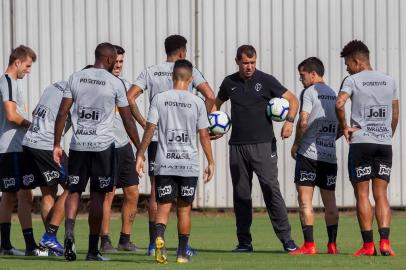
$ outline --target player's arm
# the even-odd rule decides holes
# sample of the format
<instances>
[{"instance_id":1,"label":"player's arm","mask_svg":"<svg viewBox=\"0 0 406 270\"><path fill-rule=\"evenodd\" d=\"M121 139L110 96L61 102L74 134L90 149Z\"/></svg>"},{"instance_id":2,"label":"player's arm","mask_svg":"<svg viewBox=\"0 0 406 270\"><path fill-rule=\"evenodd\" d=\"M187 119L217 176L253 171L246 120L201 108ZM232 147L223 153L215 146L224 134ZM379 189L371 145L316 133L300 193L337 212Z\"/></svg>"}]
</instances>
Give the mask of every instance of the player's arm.
<instances>
[{"instance_id":1,"label":"player's arm","mask_svg":"<svg viewBox=\"0 0 406 270\"><path fill-rule=\"evenodd\" d=\"M146 121L142 114L141 113L136 103L136 99L143 93L143 91L139 86L135 85L134 85L128 90L127 95L127 97L131 111L131 112L133 116L140 125L145 129L146 125Z\"/></svg>"},{"instance_id":2,"label":"player's arm","mask_svg":"<svg viewBox=\"0 0 406 270\"><path fill-rule=\"evenodd\" d=\"M137 149L136 158L136 169L137 173L141 176L143 176L144 172L144 167L145 157L144 155L148 147L152 140L156 127L156 125L152 123L148 122L147 122L146 126L141 143L140 148Z\"/></svg>"},{"instance_id":3,"label":"player's arm","mask_svg":"<svg viewBox=\"0 0 406 270\"><path fill-rule=\"evenodd\" d=\"M54 144L53 157L55 162L60 165L63 152L63 151L60 145L63 130L64 130L65 125L68 114L73 103L73 99L71 98L64 97L61 102L55 122L54 133Z\"/></svg>"},{"instance_id":4,"label":"player's arm","mask_svg":"<svg viewBox=\"0 0 406 270\"><path fill-rule=\"evenodd\" d=\"M346 119L345 109L345 105L347 101L350 96L347 92L341 91L340 91L337 97L336 102L336 112L337 118L339 122L340 128L341 129L344 136L348 143L350 141L352 133L357 130L356 128L352 128L348 127Z\"/></svg>"},{"instance_id":5,"label":"player's arm","mask_svg":"<svg viewBox=\"0 0 406 270\"><path fill-rule=\"evenodd\" d=\"M207 128L203 128L205 129L199 129L199 136L200 142L208 162L208 166L206 168L204 172L204 181L205 183L209 182L212 178L214 174L214 166L215 168L214 162L211 145L210 138Z\"/></svg>"},{"instance_id":6,"label":"player's arm","mask_svg":"<svg viewBox=\"0 0 406 270\"><path fill-rule=\"evenodd\" d=\"M207 112L211 113L211 112L215 111L215 106L214 108L215 100L216 100L214 92L210 86L207 82L206 82L199 84L196 88L205 98L205 104Z\"/></svg>"},{"instance_id":7,"label":"player's arm","mask_svg":"<svg viewBox=\"0 0 406 270\"><path fill-rule=\"evenodd\" d=\"M140 147L140 141L136 124L132 116L129 105L124 107L118 107L119 112L121 117L123 121L123 124L128 135L135 146L138 150Z\"/></svg>"},{"instance_id":8,"label":"player's arm","mask_svg":"<svg viewBox=\"0 0 406 270\"><path fill-rule=\"evenodd\" d=\"M4 107L6 115L6 119L10 122L14 123L19 126L26 128L29 128L31 124L32 123L20 115L17 111L17 106L15 102L11 101L5 101L4 103Z\"/></svg>"},{"instance_id":9,"label":"player's arm","mask_svg":"<svg viewBox=\"0 0 406 270\"><path fill-rule=\"evenodd\" d=\"M398 124L399 114L399 101L397 100L393 100L392 103L392 123L391 121L392 134L394 134L396 130Z\"/></svg>"},{"instance_id":10,"label":"player's arm","mask_svg":"<svg viewBox=\"0 0 406 270\"><path fill-rule=\"evenodd\" d=\"M293 93L292 91L288 90L282 94L282 98L286 99L289 103L289 109L288 114L286 118L287 120L284 124L281 131L281 135L282 139L289 138L291 135L293 131L293 123L298 111L299 105L298 99L297 98Z\"/></svg>"},{"instance_id":11,"label":"player's arm","mask_svg":"<svg viewBox=\"0 0 406 270\"><path fill-rule=\"evenodd\" d=\"M308 123L310 114L307 112L300 112L299 117L299 119L296 126L296 130L294 143L291 149L291 154L292 158L296 159L298 148L299 150L300 143L303 137L303 136L308 128Z\"/></svg>"}]
</instances>

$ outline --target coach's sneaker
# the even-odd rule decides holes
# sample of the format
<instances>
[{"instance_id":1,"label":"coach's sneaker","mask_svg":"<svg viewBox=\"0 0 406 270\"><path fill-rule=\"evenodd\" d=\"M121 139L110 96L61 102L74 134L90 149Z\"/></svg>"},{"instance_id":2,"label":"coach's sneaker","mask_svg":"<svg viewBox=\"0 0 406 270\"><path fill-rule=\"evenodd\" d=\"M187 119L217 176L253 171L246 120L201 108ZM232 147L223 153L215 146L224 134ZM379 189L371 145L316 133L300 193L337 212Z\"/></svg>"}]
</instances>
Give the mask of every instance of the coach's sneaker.
<instances>
[{"instance_id":1,"label":"coach's sneaker","mask_svg":"<svg viewBox=\"0 0 406 270\"><path fill-rule=\"evenodd\" d=\"M297 255L301 254L308 255L313 255L317 254L317 250L314 242L305 242L302 246L294 251L288 253L291 255Z\"/></svg>"},{"instance_id":2,"label":"coach's sneaker","mask_svg":"<svg viewBox=\"0 0 406 270\"><path fill-rule=\"evenodd\" d=\"M391 247L390 242L390 241L386 239L382 239L381 241L380 239L380 251L381 255L386 256L396 256L396 254Z\"/></svg>"},{"instance_id":3,"label":"coach's sneaker","mask_svg":"<svg viewBox=\"0 0 406 270\"><path fill-rule=\"evenodd\" d=\"M100 246L100 250L104 253L116 253L117 251L117 249L113 247L113 246L111 242L110 238L109 238L106 240L101 241Z\"/></svg>"},{"instance_id":4,"label":"coach's sneaker","mask_svg":"<svg viewBox=\"0 0 406 270\"><path fill-rule=\"evenodd\" d=\"M334 242L330 242L332 243L328 243L327 246L327 253L330 254L337 254L339 253L337 247L336 243Z\"/></svg>"},{"instance_id":5,"label":"coach's sneaker","mask_svg":"<svg viewBox=\"0 0 406 270\"><path fill-rule=\"evenodd\" d=\"M148 247L147 251L145 255L148 256L155 256L155 252L156 248L155 243L150 243Z\"/></svg>"},{"instance_id":6,"label":"coach's sneaker","mask_svg":"<svg viewBox=\"0 0 406 270\"><path fill-rule=\"evenodd\" d=\"M87 261L109 261L112 259L102 256L102 254L98 251L94 253L87 253L86 258Z\"/></svg>"},{"instance_id":7,"label":"coach's sneaker","mask_svg":"<svg viewBox=\"0 0 406 270\"><path fill-rule=\"evenodd\" d=\"M167 256L166 252L165 243L164 239L161 237L157 237L155 241L156 246L155 255L155 259L157 263L162 264L166 264L167 262Z\"/></svg>"},{"instance_id":8,"label":"coach's sneaker","mask_svg":"<svg viewBox=\"0 0 406 270\"><path fill-rule=\"evenodd\" d=\"M138 250L139 249L138 246L136 246L133 242L129 241L129 242L123 244L119 243L117 249L117 250L122 251L132 251L134 252Z\"/></svg>"},{"instance_id":9,"label":"coach's sneaker","mask_svg":"<svg viewBox=\"0 0 406 270\"><path fill-rule=\"evenodd\" d=\"M283 243L283 248L286 252L290 252L294 251L298 249L298 247L293 240L289 240Z\"/></svg>"},{"instance_id":10,"label":"coach's sneaker","mask_svg":"<svg viewBox=\"0 0 406 270\"><path fill-rule=\"evenodd\" d=\"M65 238L64 243L64 257L69 261L75 261L76 259L76 253L74 239L72 238Z\"/></svg>"},{"instance_id":11,"label":"coach's sneaker","mask_svg":"<svg viewBox=\"0 0 406 270\"><path fill-rule=\"evenodd\" d=\"M57 236L49 235L46 232L42 237L39 243L40 246L46 248L47 248L53 252L56 256L63 256L64 250L63 246L60 244L56 237Z\"/></svg>"},{"instance_id":12,"label":"coach's sneaker","mask_svg":"<svg viewBox=\"0 0 406 270\"><path fill-rule=\"evenodd\" d=\"M35 249L30 251L25 250L25 256L33 256L44 257L51 256L54 254L47 249L48 248L39 247Z\"/></svg>"},{"instance_id":13,"label":"coach's sneaker","mask_svg":"<svg viewBox=\"0 0 406 270\"><path fill-rule=\"evenodd\" d=\"M368 242L370 243L364 243L362 248L353 254L353 256L376 256L377 254L375 246L373 242Z\"/></svg>"},{"instance_id":14,"label":"coach's sneaker","mask_svg":"<svg viewBox=\"0 0 406 270\"><path fill-rule=\"evenodd\" d=\"M252 244L240 243L236 246L236 248L231 251L233 252L253 252L253 248Z\"/></svg>"},{"instance_id":15,"label":"coach's sneaker","mask_svg":"<svg viewBox=\"0 0 406 270\"><path fill-rule=\"evenodd\" d=\"M0 255L13 256L25 256L25 252L19 250L14 248L13 246L12 248L8 249L1 249L0 251Z\"/></svg>"}]
</instances>

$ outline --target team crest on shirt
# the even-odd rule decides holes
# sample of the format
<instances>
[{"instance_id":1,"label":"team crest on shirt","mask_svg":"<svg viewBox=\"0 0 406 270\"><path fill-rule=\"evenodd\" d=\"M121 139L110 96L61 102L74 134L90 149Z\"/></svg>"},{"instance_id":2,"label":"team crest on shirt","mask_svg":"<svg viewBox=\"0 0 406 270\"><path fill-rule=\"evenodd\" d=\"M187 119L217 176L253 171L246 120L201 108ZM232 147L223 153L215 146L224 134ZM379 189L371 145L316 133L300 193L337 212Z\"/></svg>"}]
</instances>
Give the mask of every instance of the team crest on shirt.
<instances>
[{"instance_id":1,"label":"team crest on shirt","mask_svg":"<svg viewBox=\"0 0 406 270\"><path fill-rule=\"evenodd\" d=\"M99 177L98 179L100 183L100 188L104 188L109 186L110 185L111 177Z\"/></svg>"},{"instance_id":2,"label":"team crest on shirt","mask_svg":"<svg viewBox=\"0 0 406 270\"><path fill-rule=\"evenodd\" d=\"M30 175L23 175L23 185L28 186L32 183L34 182L34 175L32 174L28 174Z\"/></svg>"},{"instance_id":3,"label":"team crest on shirt","mask_svg":"<svg viewBox=\"0 0 406 270\"><path fill-rule=\"evenodd\" d=\"M390 176L391 172L391 168L383 164L380 164L379 173L377 174L381 175L385 175Z\"/></svg>"},{"instance_id":4,"label":"team crest on shirt","mask_svg":"<svg viewBox=\"0 0 406 270\"><path fill-rule=\"evenodd\" d=\"M58 171L47 171L43 173L44 176L47 182L53 181L52 180L60 177L60 175Z\"/></svg>"},{"instance_id":5,"label":"team crest on shirt","mask_svg":"<svg viewBox=\"0 0 406 270\"><path fill-rule=\"evenodd\" d=\"M262 88L262 84L258 83L256 83L255 85L255 89L258 93Z\"/></svg>"},{"instance_id":6,"label":"team crest on shirt","mask_svg":"<svg viewBox=\"0 0 406 270\"><path fill-rule=\"evenodd\" d=\"M162 196L168 195L172 193L172 187L169 185L165 186L162 186L164 187L158 186L157 189L159 198L164 197Z\"/></svg>"},{"instance_id":7,"label":"team crest on shirt","mask_svg":"<svg viewBox=\"0 0 406 270\"><path fill-rule=\"evenodd\" d=\"M185 186L181 186L181 196L186 197L190 197L194 195L195 189L194 187Z\"/></svg>"},{"instance_id":8,"label":"team crest on shirt","mask_svg":"<svg viewBox=\"0 0 406 270\"><path fill-rule=\"evenodd\" d=\"M336 176L331 176L333 175L329 176L328 174L327 179L327 184L325 185L330 186L337 184L336 183Z\"/></svg>"},{"instance_id":9,"label":"team crest on shirt","mask_svg":"<svg viewBox=\"0 0 406 270\"><path fill-rule=\"evenodd\" d=\"M69 184L71 185L75 185L79 183L79 176L75 176L69 175L68 180L69 178Z\"/></svg>"},{"instance_id":10,"label":"team crest on shirt","mask_svg":"<svg viewBox=\"0 0 406 270\"><path fill-rule=\"evenodd\" d=\"M15 186L15 178L3 178L2 180L5 188L8 188L12 186Z\"/></svg>"},{"instance_id":11,"label":"team crest on shirt","mask_svg":"<svg viewBox=\"0 0 406 270\"><path fill-rule=\"evenodd\" d=\"M300 180L301 182L308 181L313 181L311 182L315 181L316 177L316 173L305 171L301 171L300 174Z\"/></svg>"}]
</instances>

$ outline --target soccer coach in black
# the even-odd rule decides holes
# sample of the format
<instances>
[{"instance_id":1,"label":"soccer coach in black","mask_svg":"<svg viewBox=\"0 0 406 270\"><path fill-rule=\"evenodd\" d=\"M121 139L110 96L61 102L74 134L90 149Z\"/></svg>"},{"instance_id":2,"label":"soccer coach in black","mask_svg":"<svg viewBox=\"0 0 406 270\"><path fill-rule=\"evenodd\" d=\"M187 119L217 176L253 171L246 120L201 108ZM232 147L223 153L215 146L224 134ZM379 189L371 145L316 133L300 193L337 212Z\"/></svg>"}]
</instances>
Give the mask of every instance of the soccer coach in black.
<instances>
[{"instance_id":1,"label":"soccer coach in black","mask_svg":"<svg viewBox=\"0 0 406 270\"><path fill-rule=\"evenodd\" d=\"M226 77L221 84L216 100L216 106L218 110L225 101L231 99L231 117L233 124L231 136L229 143L230 169L232 178L234 209L236 217L238 244L233 251L240 252L252 252L253 248L250 227L252 223L252 202L251 195L253 171L258 177L264 199L275 233L282 243L285 251L294 251L297 247L291 237L291 229L288 219L286 206L280 191L278 177L276 140L273 129L272 121L266 116L266 108L269 100L274 97L282 97L288 100L290 104L289 112L281 132L282 139L289 138L292 134L294 120L298 110L298 101L295 95L284 87L273 76L256 69L256 49L250 45L242 45L237 49L236 62L239 67L239 71Z\"/></svg>"}]
</instances>

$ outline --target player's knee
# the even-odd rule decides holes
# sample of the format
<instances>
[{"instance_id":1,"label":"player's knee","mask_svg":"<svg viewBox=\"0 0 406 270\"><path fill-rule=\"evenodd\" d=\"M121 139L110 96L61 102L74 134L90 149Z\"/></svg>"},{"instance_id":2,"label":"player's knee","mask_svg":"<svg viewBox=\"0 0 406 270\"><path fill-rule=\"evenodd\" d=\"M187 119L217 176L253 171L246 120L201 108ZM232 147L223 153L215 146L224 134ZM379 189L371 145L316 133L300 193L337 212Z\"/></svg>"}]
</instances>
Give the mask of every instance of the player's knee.
<instances>
[{"instance_id":1,"label":"player's knee","mask_svg":"<svg viewBox=\"0 0 406 270\"><path fill-rule=\"evenodd\" d=\"M125 192L125 200L132 202L134 202L138 201L138 199L139 193L137 188L128 188Z\"/></svg>"},{"instance_id":2,"label":"player's knee","mask_svg":"<svg viewBox=\"0 0 406 270\"><path fill-rule=\"evenodd\" d=\"M7 208L15 207L14 206L17 200L17 194L14 192L3 192L0 204Z\"/></svg>"}]
</instances>

